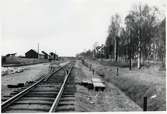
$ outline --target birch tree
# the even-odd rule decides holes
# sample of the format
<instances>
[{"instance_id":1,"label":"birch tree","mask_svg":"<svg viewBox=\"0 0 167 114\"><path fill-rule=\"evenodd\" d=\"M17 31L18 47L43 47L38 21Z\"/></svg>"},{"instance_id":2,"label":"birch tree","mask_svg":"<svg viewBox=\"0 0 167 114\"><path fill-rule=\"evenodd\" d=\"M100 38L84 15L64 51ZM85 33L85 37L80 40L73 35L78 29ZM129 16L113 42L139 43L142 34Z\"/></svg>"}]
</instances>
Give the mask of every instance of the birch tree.
<instances>
[{"instance_id":1,"label":"birch tree","mask_svg":"<svg viewBox=\"0 0 167 114\"><path fill-rule=\"evenodd\" d=\"M108 45L113 45L114 47L114 58L116 62L118 57L118 51L117 53L118 49L118 38L120 31L121 25L120 27L121 20L120 16L118 14L114 14L116 15L112 16L111 21L111 25L109 27L109 34L108 41L110 41L110 43L113 43Z\"/></svg>"},{"instance_id":2,"label":"birch tree","mask_svg":"<svg viewBox=\"0 0 167 114\"><path fill-rule=\"evenodd\" d=\"M137 53L136 52L137 58L137 67L140 68L141 68L141 60L144 56L147 57L149 50L145 50L147 49L146 47L148 46L149 48L151 39L155 35L156 27L158 23L157 22L157 16L158 12L157 8L151 8L147 5L138 4L130 13L129 13L125 19L126 25L126 26L130 31L131 29L131 35L132 39L136 45L136 48L135 46Z\"/></svg>"}]
</instances>

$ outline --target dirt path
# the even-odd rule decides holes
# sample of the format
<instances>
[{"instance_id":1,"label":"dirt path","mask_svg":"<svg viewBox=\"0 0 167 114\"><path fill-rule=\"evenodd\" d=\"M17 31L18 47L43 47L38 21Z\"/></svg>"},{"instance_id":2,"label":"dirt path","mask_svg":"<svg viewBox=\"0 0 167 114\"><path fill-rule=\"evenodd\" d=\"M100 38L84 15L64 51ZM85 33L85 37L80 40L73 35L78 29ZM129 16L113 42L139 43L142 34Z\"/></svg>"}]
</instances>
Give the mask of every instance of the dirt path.
<instances>
[{"instance_id":1,"label":"dirt path","mask_svg":"<svg viewBox=\"0 0 167 114\"><path fill-rule=\"evenodd\" d=\"M142 111L142 109L128 97L116 87L114 85L107 83L106 84L106 90L105 88L104 92L97 92L93 90L88 90L87 88L80 85L77 85L76 100L76 106L77 111L95 112L113 111ZM76 70L75 69L76 75L76 79L77 81L85 79L91 79L92 76L93 78L93 73L86 67L82 65L80 61L77 61L75 66Z\"/></svg>"}]
</instances>

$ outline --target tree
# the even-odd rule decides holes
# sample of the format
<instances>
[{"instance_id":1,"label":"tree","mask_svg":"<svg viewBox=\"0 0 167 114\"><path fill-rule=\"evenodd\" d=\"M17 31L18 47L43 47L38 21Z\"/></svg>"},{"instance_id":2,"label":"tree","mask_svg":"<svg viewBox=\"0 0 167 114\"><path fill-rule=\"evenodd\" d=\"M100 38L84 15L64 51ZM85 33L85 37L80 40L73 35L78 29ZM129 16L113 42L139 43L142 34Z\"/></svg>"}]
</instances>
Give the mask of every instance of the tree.
<instances>
[{"instance_id":1,"label":"tree","mask_svg":"<svg viewBox=\"0 0 167 114\"><path fill-rule=\"evenodd\" d=\"M97 50L98 42L95 42L93 45L93 58L95 58Z\"/></svg>"},{"instance_id":2,"label":"tree","mask_svg":"<svg viewBox=\"0 0 167 114\"><path fill-rule=\"evenodd\" d=\"M78 54L77 53L77 57L81 57L79 56L87 58L92 58L93 56L93 51L89 50L86 50L82 52Z\"/></svg>"},{"instance_id":3,"label":"tree","mask_svg":"<svg viewBox=\"0 0 167 114\"><path fill-rule=\"evenodd\" d=\"M159 43L158 47L159 47L158 51L158 55L161 57L159 57L163 62L165 60L166 50L166 18L164 19L163 20L160 24L158 28L160 29L158 29L159 31L158 30L159 35L158 33L159 39Z\"/></svg>"},{"instance_id":4,"label":"tree","mask_svg":"<svg viewBox=\"0 0 167 114\"><path fill-rule=\"evenodd\" d=\"M103 58L104 56L104 45L102 44L100 45L98 45L95 50L96 55L94 56L97 58Z\"/></svg>"},{"instance_id":5,"label":"tree","mask_svg":"<svg viewBox=\"0 0 167 114\"><path fill-rule=\"evenodd\" d=\"M157 8L151 8L147 5L138 4L126 17L125 20L127 30L130 30L131 35L133 44L136 44L135 48L136 48L138 60L138 68L141 68L141 58L144 57L146 58L148 55L149 50L146 49L150 49L146 47L150 47L150 42L153 37L155 34L157 22L157 16L158 12Z\"/></svg>"},{"instance_id":6,"label":"tree","mask_svg":"<svg viewBox=\"0 0 167 114\"><path fill-rule=\"evenodd\" d=\"M114 55L115 61L117 61L118 55L118 36L120 35L120 31L121 25L120 27L121 20L120 16L118 14L114 14L116 15L112 16L111 21L111 25L109 27L109 36L107 37L106 44L106 48L108 48L107 51L108 49L107 53L111 55L112 54L112 50ZM114 49L115 50L112 49L113 47Z\"/></svg>"},{"instance_id":7,"label":"tree","mask_svg":"<svg viewBox=\"0 0 167 114\"><path fill-rule=\"evenodd\" d=\"M113 42L114 42L112 38L112 36L113 35L109 34L106 40L105 44L105 48L106 58L107 58L111 57L112 53L114 51L113 48L114 50Z\"/></svg>"}]
</instances>

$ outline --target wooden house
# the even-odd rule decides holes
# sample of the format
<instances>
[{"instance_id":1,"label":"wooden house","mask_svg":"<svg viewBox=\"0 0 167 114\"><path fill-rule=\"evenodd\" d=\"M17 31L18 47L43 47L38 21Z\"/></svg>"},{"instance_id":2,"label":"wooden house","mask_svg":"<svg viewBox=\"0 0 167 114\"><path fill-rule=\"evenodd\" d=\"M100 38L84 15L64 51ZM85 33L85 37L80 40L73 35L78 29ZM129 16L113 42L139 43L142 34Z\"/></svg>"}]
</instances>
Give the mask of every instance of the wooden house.
<instances>
[{"instance_id":1,"label":"wooden house","mask_svg":"<svg viewBox=\"0 0 167 114\"><path fill-rule=\"evenodd\" d=\"M32 49L30 50L25 53L25 57L28 58L38 58L38 53L34 50Z\"/></svg>"},{"instance_id":2,"label":"wooden house","mask_svg":"<svg viewBox=\"0 0 167 114\"><path fill-rule=\"evenodd\" d=\"M32 49L30 50L25 53L25 57L28 58L35 58L44 59L45 58L44 54L41 53L37 54L39 53L34 50Z\"/></svg>"}]
</instances>

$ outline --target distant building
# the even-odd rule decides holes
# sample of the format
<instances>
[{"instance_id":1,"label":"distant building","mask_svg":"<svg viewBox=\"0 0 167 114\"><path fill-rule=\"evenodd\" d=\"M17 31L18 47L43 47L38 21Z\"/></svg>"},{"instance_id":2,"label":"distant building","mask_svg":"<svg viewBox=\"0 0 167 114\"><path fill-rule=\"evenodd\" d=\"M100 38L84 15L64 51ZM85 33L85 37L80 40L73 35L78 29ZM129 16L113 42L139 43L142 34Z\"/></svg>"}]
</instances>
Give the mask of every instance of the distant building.
<instances>
[{"instance_id":1,"label":"distant building","mask_svg":"<svg viewBox=\"0 0 167 114\"><path fill-rule=\"evenodd\" d=\"M2 65L6 63L6 56L1 56L1 63Z\"/></svg>"},{"instance_id":2,"label":"distant building","mask_svg":"<svg viewBox=\"0 0 167 114\"><path fill-rule=\"evenodd\" d=\"M49 60L58 60L58 55L52 52L51 51L49 58Z\"/></svg>"},{"instance_id":3,"label":"distant building","mask_svg":"<svg viewBox=\"0 0 167 114\"><path fill-rule=\"evenodd\" d=\"M35 58L44 59L45 57L45 55L41 53L37 54L39 53L34 50L32 49L30 50L25 53L25 57L28 58ZM38 56L39 56L39 57L38 58Z\"/></svg>"},{"instance_id":4,"label":"distant building","mask_svg":"<svg viewBox=\"0 0 167 114\"><path fill-rule=\"evenodd\" d=\"M44 59L48 59L49 57L49 55L44 51L42 51L43 55L44 55Z\"/></svg>"},{"instance_id":5,"label":"distant building","mask_svg":"<svg viewBox=\"0 0 167 114\"><path fill-rule=\"evenodd\" d=\"M19 63L18 60L18 56L17 58L16 53L8 53L10 54L6 54L4 57L3 55L1 60L2 64L18 64Z\"/></svg>"},{"instance_id":6,"label":"distant building","mask_svg":"<svg viewBox=\"0 0 167 114\"><path fill-rule=\"evenodd\" d=\"M32 49L30 50L25 53L25 57L28 58L38 58L38 53L34 50Z\"/></svg>"},{"instance_id":7,"label":"distant building","mask_svg":"<svg viewBox=\"0 0 167 114\"><path fill-rule=\"evenodd\" d=\"M39 54L39 59L45 59L45 55L40 53Z\"/></svg>"},{"instance_id":8,"label":"distant building","mask_svg":"<svg viewBox=\"0 0 167 114\"><path fill-rule=\"evenodd\" d=\"M12 53L10 54L6 54L6 57L12 57L16 56L16 53Z\"/></svg>"}]
</instances>

